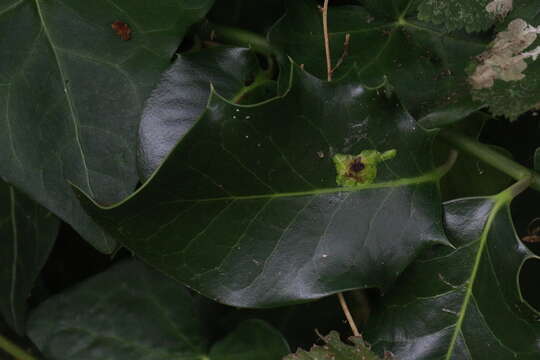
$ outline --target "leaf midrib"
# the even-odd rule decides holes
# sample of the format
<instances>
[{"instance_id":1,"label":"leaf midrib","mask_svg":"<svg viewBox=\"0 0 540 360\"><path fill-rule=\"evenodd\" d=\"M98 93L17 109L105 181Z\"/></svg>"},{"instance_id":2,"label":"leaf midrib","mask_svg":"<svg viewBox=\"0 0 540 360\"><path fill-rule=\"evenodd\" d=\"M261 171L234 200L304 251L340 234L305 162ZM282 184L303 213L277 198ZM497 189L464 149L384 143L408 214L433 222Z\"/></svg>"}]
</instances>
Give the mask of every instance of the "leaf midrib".
<instances>
[{"instance_id":1,"label":"leaf midrib","mask_svg":"<svg viewBox=\"0 0 540 360\"><path fill-rule=\"evenodd\" d=\"M68 84L68 80L66 76L55 44L48 29L43 12L39 3L40 0L34 0L37 12L44 32L55 59L62 83L62 87L64 90L65 98L70 112L70 116L74 129L75 137L75 141L79 150L87 188L90 194L94 196L90 181L89 172L85 155L80 138L80 127L79 120L76 114L74 104Z\"/></svg>"},{"instance_id":2,"label":"leaf midrib","mask_svg":"<svg viewBox=\"0 0 540 360\"><path fill-rule=\"evenodd\" d=\"M506 197L505 198L497 199L489 215L481 235L477 253L475 259L467 284L465 296L463 300L453 334L446 354L444 360L451 360L455 346L463 325L464 320L469 308L469 304L473 296L473 291L477 275L487 242L490 231L496 216L505 205L507 201Z\"/></svg>"},{"instance_id":3,"label":"leaf midrib","mask_svg":"<svg viewBox=\"0 0 540 360\"><path fill-rule=\"evenodd\" d=\"M203 202L226 201L249 200L276 198L296 197L307 196L314 196L327 194L355 192L365 190L416 185L429 182L436 182L446 172L440 168L420 176L408 178L404 178L396 180L384 182L347 187L337 187L321 189L316 189L304 191L267 194L236 196L231 196L201 199L184 199L167 202L167 204L186 202Z\"/></svg>"}]
</instances>

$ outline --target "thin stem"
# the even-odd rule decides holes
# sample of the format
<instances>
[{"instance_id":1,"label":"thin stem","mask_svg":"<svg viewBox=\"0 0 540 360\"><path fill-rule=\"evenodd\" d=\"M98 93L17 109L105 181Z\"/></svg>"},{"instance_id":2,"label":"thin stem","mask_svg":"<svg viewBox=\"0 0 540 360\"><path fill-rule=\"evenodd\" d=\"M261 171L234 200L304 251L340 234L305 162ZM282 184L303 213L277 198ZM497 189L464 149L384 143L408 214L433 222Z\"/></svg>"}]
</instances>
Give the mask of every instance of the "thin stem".
<instances>
[{"instance_id":1,"label":"thin stem","mask_svg":"<svg viewBox=\"0 0 540 360\"><path fill-rule=\"evenodd\" d=\"M519 181L525 178L529 177L531 178L530 185L533 189L540 191L540 174L518 163L503 155L487 145L481 143L472 138L463 135L457 132L446 129L440 132L441 137L457 149L471 154L480 160Z\"/></svg>"},{"instance_id":2,"label":"thin stem","mask_svg":"<svg viewBox=\"0 0 540 360\"><path fill-rule=\"evenodd\" d=\"M361 336L360 332L359 332L348 306L343 294L342 293L338 293L337 295L342 309L347 320L351 328L352 332L354 336Z\"/></svg>"},{"instance_id":3,"label":"thin stem","mask_svg":"<svg viewBox=\"0 0 540 360\"><path fill-rule=\"evenodd\" d=\"M241 46L248 47L260 53L268 56L277 55L278 51L263 37L253 32L252 32L237 28L214 24L209 24L209 28L213 31L215 38L222 40Z\"/></svg>"},{"instance_id":4,"label":"thin stem","mask_svg":"<svg viewBox=\"0 0 540 360\"><path fill-rule=\"evenodd\" d=\"M331 54L329 38L328 23L328 6L329 0L325 0L322 10L323 33L325 52L326 56L327 74L327 80L330 81L332 80L332 71Z\"/></svg>"},{"instance_id":5,"label":"thin stem","mask_svg":"<svg viewBox=\"0 0 540 360\"><path fill-rule=\"evenodd\" d=\"M37 360L36 358L26 352L18 346L10 341L6 338L1 335L0 336L0 349L4 350L7 353L13 356L15 359L20 360Z\"/></svg>"}]
</instances>

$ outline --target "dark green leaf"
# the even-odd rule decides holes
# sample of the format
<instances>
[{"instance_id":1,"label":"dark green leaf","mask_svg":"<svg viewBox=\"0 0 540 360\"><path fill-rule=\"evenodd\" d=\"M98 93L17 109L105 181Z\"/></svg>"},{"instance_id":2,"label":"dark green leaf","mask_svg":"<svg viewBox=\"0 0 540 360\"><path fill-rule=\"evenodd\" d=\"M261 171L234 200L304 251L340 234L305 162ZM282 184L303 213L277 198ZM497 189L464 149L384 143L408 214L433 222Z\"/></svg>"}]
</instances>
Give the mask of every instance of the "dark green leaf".
<instances>
[{"instance_id":1,"label":"dark green leaf","mask_svg":"<svg viewBox=\"0 0 540 360\"><path fill-rule=\"evenodd\" d=\"M178 141L193 125L205 109L212 86L223 96L232 101L244 103L252 101L263 100L253 96L257 89L274 84L261 69L255 56L248 49L216 47L184 55L180 55L170 69L165 72L158 86L153 92L145 107L139 130L139 154L138 158L139 174L145 180L155 171L162 161ZM263 98L269 98L275 96L274 91Z\"/></svg>"},{"instance_id":2,"label":"dark green leaf","mask_svg":"<svg viewBox=\"0 0 540 360\"><path fill-rule=\"evenodd\" d=\"M213 345L209 357L212 360L280 360L290 352L288 344L282 337L280 333L271 327L266 322L259 320L250 320L239 325L237 329L222 340Z\"/></svg>"},{"instance_id":3,"label":"dark green leaf","mask_svg":"<svg viewBox=\"0 0 540 360\"><path fill-rule=\"evenodd\" d=\"M58 360L72 359L83 360L123 359L130 360L174 359L191 360L206 359L208 344L204 326L196 309L195 300L183 286L155 271L150 270L139 262L132 261L122 263L60 295L55 296L39 306L32 314L29 324L29 336L47 358ZM252 321L240 326L238 330L229 336L215 349L216 359L229 359L227 352L232 349L223 349L223 343L236 347L238 359L265 359L262 357L244 357L250 354L272 353L261 346L272 345L276 355L267 360L280 360L278 354L287 353L288 347L278 332L261 322ZM240 346L246 338L246 331L252 335L251 340L258 340L249 350Z\"/></svg>"},{"instance_id":4,"label":"dark green leaf","mask_svg":"<svg viewBox=\"0 0 540 360\"><path fill-rule=\"evenodd\" d=\"M163 0L156 3L145 0L98 0L92 1L66 0L4 0L0 6L0 127L0 142L5 150L0 154L0 173L9 181L70 224L98 249L110 253L116 246L114 240L108 237L83 211L70 190L68 180L104 202L116 202L131 192L137 181L135 166L136 132L143 103L161 72L168 64L187 27L201 18L212 4L212 0ZM111 27L117 21L121 21L132 29L131 40L122 40Z\"/></svg>"},{"instance_id":5,"label":"dark green leaf","mask_svg":"<svg viewBox=\"0 0 540 360\"><path fill-rule=\"evenodd\" d=\"M283 15L285 8L283 0L217 0L214 6L208 16L211 21L223 25L234 26L253 31L264 33L279 17Z\"/></svg>"},{"instance_id":6,"label":"dark green leaf","mask_svg":"<svg viewBox=\"0 0 540 360\"><path fill-rule=\"evenodd\" d=\"M368 345L363 340L361 337L351 337L350 340L355 345L348 345L342 342L338 333L336 332L331 332L330 334L322 338L325 344L321 346L314 345L309 352L300 349L299 351L284 358L284 360L326 360L330 359L335 360L380 360L381 358L371 351Z\"/></svg>"},{"instance_id":7,"label":"dark green leaf","mask_svg":"<svg viewBox=\"0 0 540 360\"><path fill-rule=\"evenodd\" d=\"M347 32L351 35L349 48L342 64L335 72L334 76L339 78L356 66L353 71L358 72L362 81L372 85L378 84L387 76L406 108L419 118L434 113L431 121L443 117L449 122L461 119L479 106L472 101L465 71L471 57L481 53L485 48L484 41L461 34L447 34L434 25L420 22L416 19L416 6L412 0L400 1L371 1L368 9L357 6L332 7L329 12L329 25L333 64L336 64L344 52L344 43ZM326 78L326 69L320 13L314 0L287 1L288 9L287 15L273 28L269 38L276 46L280 47L298 63L304 64L306 70L320 77Z\"/></svg>"},{"instance_id":8,"label":"dark green leaf","mask_svg":"<svg viewBox=\"0 0 540 360\"><path fill-rule=\"evenodd\" d=\"M29 296L35 281L46 261L57 236L59 220L46 210L9 185L0 180L0 234L2 246L0 253L0 312L7 323L21 335L25 333L26 301Z\"/></svg>"},{"instance_id":9,"label":"dark green leaf","mask_svg":"<svg viewBox=\"0 0 540 360\"><path fill-rule=\"evenodd\" d=\"M534 160L534 166L537 171L540 171L540 148L539 148L535 151Z\"/></svg>"},{"instance_id":10,"label":"dark green leaf","mask_svg":"<svg viewBox=\"0 0 540 360\"><path fill-rule=\"evenodd\" d=\"M405 273L392 292L385 296L382 314L376 318L373 336L375 348L389 350L395 354L397 359L502 359L537 359L540 349L538 315L522 298L517 277L526 259L537 259L520 241L516 236L509 210L510 192L504 192L494 197L461 199L446 204L446 226L448 234L455 248L438 247L416 262Z\"/></svg>"},{"instance_id":11,"label":"dark green leaf","mask_svg":"<svg viewBox=\"0 0 540 360\"><path fill-rule=\"evenodd\" d=\"M419 19L426 21L430 21L436 24L443 24L447 31L452 31L464 29L468 32L473 32L484 31L490 28L497 17L504 17L512 7L512 0L510 0L510 5L501 7L498 13L495 5L492 12L488 12L487 7L501 1L500 0L426 0L420 3L418 15Z\"/></svg>"},{"instance_id":12,"label":"dark green leaf","mask_svg":"<svg viewBox=\"0 0 540 360\"><path fill-rule=\"evenodd\" d=\"M115 207L99 208L79 194L89 213L142 259L207 296L228 304L253 307L272 306L318 298L346 289L380 286L384 287L391 283L422 249L431 244L445 241L441 226L438 181L444 170L434 168L430 150L434 132L427 132L418 126L394 99L387 99L382 91L368 91L355 80L328 83L308 75L295 66L290 89L287 94L257 106L235 105L212 93L205 113L182 139L162 166L138 192ZM376 181L351 187L338 187L333 157L337 154L357 154L368 149L381 151L396 150L396 157L379 165Z\"/></svg>"}]
</instances>

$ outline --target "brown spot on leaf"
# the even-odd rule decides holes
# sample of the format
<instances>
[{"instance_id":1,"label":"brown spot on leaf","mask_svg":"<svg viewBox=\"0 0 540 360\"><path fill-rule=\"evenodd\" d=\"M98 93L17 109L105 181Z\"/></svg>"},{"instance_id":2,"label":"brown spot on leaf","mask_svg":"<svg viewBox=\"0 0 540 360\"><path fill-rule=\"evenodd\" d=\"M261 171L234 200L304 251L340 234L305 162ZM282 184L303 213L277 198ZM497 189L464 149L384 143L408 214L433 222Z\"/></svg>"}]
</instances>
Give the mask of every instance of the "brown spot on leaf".
<instances>
[{"instance_id":1,"label":"brown spot on leaf","mask_svg":"<svg viewBox=\"0 0 540 360\"><path fill-rule=\"evenodd\" d=\"M116 31L116 33L122 40L126 41L131 39L131 35L132 31L128 24L125 23L121 21L115 21L111 26L114 31Z\"/></svg>"}]
</instances>

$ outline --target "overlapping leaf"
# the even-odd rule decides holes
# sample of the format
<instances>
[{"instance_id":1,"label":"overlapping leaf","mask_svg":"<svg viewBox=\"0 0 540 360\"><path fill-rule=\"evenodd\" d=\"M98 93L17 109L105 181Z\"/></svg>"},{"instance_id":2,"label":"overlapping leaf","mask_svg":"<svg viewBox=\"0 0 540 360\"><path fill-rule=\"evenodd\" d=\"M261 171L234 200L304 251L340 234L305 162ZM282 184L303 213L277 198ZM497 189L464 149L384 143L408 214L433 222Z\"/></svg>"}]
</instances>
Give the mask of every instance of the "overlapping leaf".
<instances>
[{"instance_id":1,"label":"overlapping leaf","mask_svg":"<svg viewBox=\"0 0 540 360\"><path fill-rule=\"evenodd\" d=\"M205 113L182 139L161 167L138 192L116 206L105 208L96 207L80 194L90 214L143 260L206 295L219 301L238 306L271 306L317 298L346 289L389 285L422 249L431 244L445 240L441 229L438 181L444 170L434 168L430 148L434 134L419 127L394 99L387 99L382 91L368 91L355 79L334 83L320 81L295 66L289 91L283 96L256 106L233 105L213 93ZM335 169L332 158L336 153L355 154L368 149L383 151L395 149L398 156L379 165L376 182L347 188L337 186Z\"/></svg>"},{"instance_id":2,"label":"overlapping leaf","mask_svg":"<svg viewBox=\"0 0 540 360\"><path fill-rule=\"evenodd\" d=\"M446 359L536 359L540 350L539 343L540 330L537 313L522 298L518 282L518 274L526 259L537 259L520 241L515 234L509 210L510 193L506 192L492 198L470 198L453 201L446 204L446 229L455 248L439 247L418 261L406 272L393 291L386 296L382 313L377 319L373 336L375 348L391 350L399 360Z\"/></svg>"},{"instance_id":3,"label":"overlapping leaf","mask_svg":"<svg viewBox=\"0 0 540 360\"><path fill-rule=\"evenodd\" d=\"M134 261L122 263L66 292L49 299L33 312L29 324L29 336L47 358L54 359L100 360L104 359L127 360L179 359L192 360L207 359L209 343L205 325L199 316L195 300L187 290L174 281ZM288 352L288 346L279 333L261 321L248 321L212 348L210 359L258 359L279 360L280 356ZM243 346L247 333L251 342L249 347ZM223 348L223 344L230 344L231 348Z\"/></svg>"},{"instance_id":4,"label":"overlapping leaf","mask_svg":"<svg viewBox=\"0 0 540 360\"><path fill-rule=\"evenodd\" d=\"M483 40L461 34L447 34L437 26L416 20L416 10L417 2L411 0L403 1L368 1L366 7L354 6L332 7L329 12L329 25L333 64L338 64L340 56L344 55L342 65L335 70L335 77L339 77L351 70L355 63L361 79L369 83L379 83L384 76L388 77L400 98L408 109L419 118L430 114L432 122L442 117L448 121L462 118L481 105L473 103L465 71L471 57L480 54L485 48ZM320 13L314 0L299 0L288 2L288 14L274 27L269 38L275 45L280 47L297 62L305 65L306 70L326 79L325 57ZM348 49L344 50L347 32L351 36Z\"/></svg>"},{"instance_id":5,"label":"overlapping leaf","mask_svg":"<svg viewBox=\"0 0 540 360\"><path fill-rule=\"evenodd\" d=\"M0 313L8 324L20 334L23 334L26 316L26 301L29 296L35 280L46 261L56 239L59 223L56 217L9 185L0 180L0 244L2 249L0 253Z\"/></svg>"},{"instance_id":6,"label":"overlapping leaf","mask_svg":"<svg viewBox=\"0 0 540 360\"><path fill-rule=\"evenodd\" d=\"M82 210L70 190L68 180L104 202L118 201L132 190L137 181L135 161L136 130L143 103L160 74L168 64L187 27L202 17L211 5L213 0L164 0L157 3L145 0L98 0L89 2L76 0L3 0L0 6L0 142L4 149L0 156L0 173L12 183L69 223L90 242L102 251L113 251L115 244ZM124 30L123 39L111 28L114 23Z\"/></svg>"},{"instance_id":7,"label":"overlapping leaf","mask_svg":"<svg viewBox=\"0 0 540 360\"><path fill-rule=\"evenodd\" d=\"M179 55L174 64L164 74L158 86L153 92L146 104L139 129L138 160L139 173L142 179L146 179L154 172L182 136L191 128L205 108L210 94L211 86L223 96L236 103L245 103L254 102L275 96L275 82L268 79L268 75L260 67L254 54L247 49L218 47L203 50L190 54Z\"/></svg>"}]
</instances>

